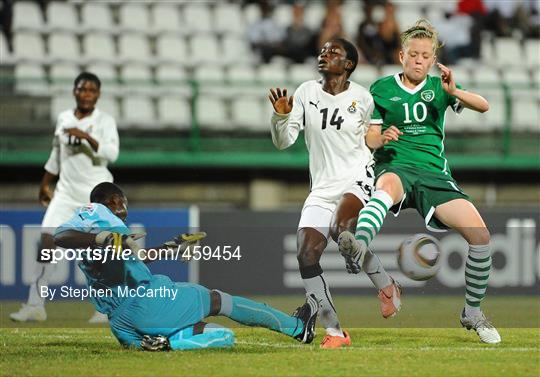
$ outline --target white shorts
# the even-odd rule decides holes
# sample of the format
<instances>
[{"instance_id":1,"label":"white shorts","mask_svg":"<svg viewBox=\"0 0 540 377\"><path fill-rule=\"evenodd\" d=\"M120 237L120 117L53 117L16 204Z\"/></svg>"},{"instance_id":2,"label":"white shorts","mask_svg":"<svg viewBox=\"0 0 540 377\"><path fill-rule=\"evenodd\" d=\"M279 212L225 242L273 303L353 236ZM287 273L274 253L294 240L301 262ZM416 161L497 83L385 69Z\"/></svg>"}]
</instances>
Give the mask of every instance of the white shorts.
<instances>
[{"instance_id":1,"label":"white shorts","mask_svg":"<svg viewBox=\"0 0 540 377\"><path fill-rule=\"evenodd\" d=\"M74 215L75 210L84 205L89 201L77 201L67 195L56 192L55 193L47 209L42 222L42 233L54 234L54 229L66 222Z\"/></svg>"},{"instance_id":2,"label":"white shorts","mask_svg":"<svg viewBox=\"0 0 540 377\"><path fill-rule=\"evenodd\" d=\"M368 178L350 183L349 187L345 189L335 190L315 190L310 193L304 203L298 227L298 229L310 227L317 230L327 238L329 237L330 228L332 217L342 196L347 193L353 194L365 205L370 200L373 184L373 179Z\"/></svg>"}]
</instances>

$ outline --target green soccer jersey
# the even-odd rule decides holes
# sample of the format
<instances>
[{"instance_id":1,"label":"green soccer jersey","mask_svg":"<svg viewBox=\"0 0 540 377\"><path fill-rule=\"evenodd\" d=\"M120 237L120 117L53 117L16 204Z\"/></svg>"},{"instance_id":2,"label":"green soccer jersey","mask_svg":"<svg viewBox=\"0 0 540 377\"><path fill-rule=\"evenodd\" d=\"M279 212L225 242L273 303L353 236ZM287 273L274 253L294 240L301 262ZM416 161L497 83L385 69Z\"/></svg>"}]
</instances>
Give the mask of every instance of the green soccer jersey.
<instances>
[{"instance_id":1,"label":"green soccer jersey","mask_svg":"<svg viewBox=\"0 0 540 377\"><path fill-rule=\"evenodd\" d=\"M378 165L407 166L413 166L435 172L440 172L450 175L450 170L445 156L444 145L444 125L446 109L450 106L458 113L463 108L458 100L444 91L440 78L428 75L426 79L414 89L406 88L402 82L399 74L382 78L373 83L370 90L375 102L375 107L370 124L382 124L383 131L393 125L403 132L398 141L392 141L375 152L375 158Z\"/></svg>"}]
</instances>

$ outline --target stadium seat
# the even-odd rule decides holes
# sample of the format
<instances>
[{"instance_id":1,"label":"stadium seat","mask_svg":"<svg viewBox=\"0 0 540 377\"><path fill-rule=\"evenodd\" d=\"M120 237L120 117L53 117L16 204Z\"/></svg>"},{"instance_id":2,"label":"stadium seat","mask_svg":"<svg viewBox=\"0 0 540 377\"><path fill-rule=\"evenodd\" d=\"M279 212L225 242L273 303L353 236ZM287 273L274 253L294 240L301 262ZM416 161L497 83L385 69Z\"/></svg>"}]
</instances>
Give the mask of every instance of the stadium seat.
<instances>
[{"instance_id":1,"label":"stadium seat","mask_svg":"<svg viewBox=\"0 0 540 377\"><path fill-rule=\"evenodd\" d=\"M225 77L223 69L219 66L213 64L209 65L203 65L195 67L193 76L196 80L200 81L223 82Z\"/></svg>"},{"instance_id":2,"label":"stadium seat","mask_svg":"<svg viewBox=\"0 0 540 377\"><path fill-rule=\"evenodd\" d=\"M17 32L24 30L43 31L44 29L44 23L42 13L39 7L37 2L33 1L16 1L13 6L12 31Z\"/></svg>"},{"instance_id":3,"label":"stadium seat","mask_svg":"<svg viewBox=\"0 0 540 377\"><path fill-rule=\"evenodd\" d=\"M76 37L72 34L62 33L56 33L49 36L49 57L51 62L65 61L72 62L79 62L81 54L78 41Z\"/></svg>"},{"instance_id":4,"label":"stadium seat","mask_svg":"<svg viewBox=\"0 0 540 377\"><path fill-rule=\"evenodd\" d=\"M110 35L104 34L89 33L83 37L83 44L82 42L83 50L83 57L84 61L88 62L101 61L111 63L116 61L116 54L115 47L113 39Z\"/></svg>"},{"instance_id":5,"label":"stadium seat","mask_svg":"<svg viewBox=\"0 0 540 377\"><path fill-rule=\"evenodd\" d=\"M156 45L156 52L157 58L160 63L169 63L183 65L188 65L190 61L187 47L186 43L184 39L176 36L168 35L163 35L157 38Z\"/></svg>"},{"instance_id":6,"label":"stadium seat","mask_svg":"<svg viewBox=\"0 0 540 377\"><path fill-rule=\"evenodd\" d=\"M237 64L239 65L233 65L228 67L227 74L227 78L231 83L240 82L252 82L256 80L256 73L255 69L253 65L243 65Z\"/></svg>"},{"instance_id":7,"label":"stadium seat","mask_svg":"<svg viewBox=\"0 0 540 377\"><path fill-rule=\"evenodd\" d=\"M289 81L292 82L296 86L300 85L299 84L309 80L317 80L320 76L318 72L314 66L310 64L292 64L289 68Z\"/></svg>"},{"instance_id":8,"label":"stadium seat","mask_svg":"<svg viewBox=\"0 0 540 377\"><path fill-rule=\"evenodd\" d=\"M116 29L113 20L112 11L107 3L99 2L84 2L81 7L81 16L82 26L85 31L102 31L110 33L114 33Z\"/></svg>"},{"instance_id":9,"label":"stadium seat","mask_svg":"<svg viewBox=\"0 0 540 377\"><path fill-rule=\"evenodd\" d=\"M479 88L475 89L483 95L488 101L490 105L490 109L486 113L480 114L480 124L476 125L476 129L487 131L496 130L502 130L506 122L506 103L503 91L499 89L483 89Z\"/></svg>"},{"instance_id":10,"label":"stadium seat","mask_svg":"<svg viewBox=\"0 0 540 377\"><path fill-rule=\"evenodd\" d=\"M364 18L363 11L363 6L360 2L354 1L345 3L342 8L342 18L343 28L346 35L353 40L356 38L360 24Z\"/></svg>"},{"instance_id":11,"label":"stadium seat","mask_svg":"<svg viewBox=\"0 0 540 377\"><path fill-rule=\"evenodd\" d=\"M123 114L121 125L121 128L152 128L155 126L156 118L154 111L154 107L151 98L143 96L134 96L128 95L123 98L122 114Z\"/></svg>"},{"instance_id":12,"label":"stadium seat","mask_svg":"<svg viewBox=\"0 0 540 377\"><path fill-rule=\"evenodd\" d=\"M118 101L116 97L111 95L101 94L97 104L97 108L106 113L110 115L118 122L120 119L120 114L119 110Z\"/></svg>"},{"instance_id":13,"label":"stadium seat","mask_svg":"<svg viewBox=\"0 0 540 377\"><path fill-rule=\"evenodd\" d=\"M453 76L456 82L466 89L471 86L471 73L470 71L467 67L463 66L458 65L454 66L451 66L450 69L452 70ZM440 76L440 70L436 75ZM438 72L438 67L437 70Z\"/></svg>"},{"instance_id":14,"label":"stadium seat","mask_svg":"<svg viewBox=\"0 0 540 377\"><path fill-rule=\"evenodd\" d=\"M314 2L308 2L305 8L304 18L306 26L307 26L313 30L320 30L321 26L326 13L325 6L322 2L318 2L312 1Z\"/></svg>"},{"instance_id":15,"label":"stadium seat","mask_svg":"<svg viewBox=\"0 0 540 377\"><path fill-rule=\"evenodd\" d=\"M81 71L77 65L68 63L51 64L50 71L51 89L55 92L70 92L73 88L73 84L74 80Z\"/></svg>"},{"instance_id":16,"label":"stadium seat","mask_svg":"<svg viewBox=\"0 0 540 377\"><path fill-rule=\"evenodd\" d=\"M197 35L193 35L190 42L191 51L190 55L191 61L194 65L205 63L220 63L222 59L220 46L218 42L217 38L210 34L201 34Z\"/></svg>"},{"instance_id":17,"label":"stadium seat","mask_svg":"<svg viewBox=\"0 0 540 377\"><path fill-rule=\"evenodd\" d=\"M163 95L168 94L187 97L192 95L192 89L190 83L186 81L188 78L184 69L177 64L175 65L166 65L161 65L156 68L155 79L158 85L157 84L156 90Z\"/></svg>"},{"instance_id":18,"label":"stadium seat","mask_svg":"<svg viewBox=\"0 0 540 377\"><path fill-rule=\"evenodd\" d=\"M497 38L495 41L495 48L497 59L497 64L502 66L513 65L518 66L522 64L524 52L523 51L520 43L517 39L513 38Z\"/></svg>"},{"instance_id":19,"label":"stadium seat","mask_svg":"<svg viewBox=\"0 0 540 377\"><path fill-rule=\"evenodd\" d=\"M493 86L495 84L500 84L501 76L498 70L494 68L487 66L478 66L473 72L472 77L474 82L478 85L484 84Z\"/></svg>"},{"instance_id":20,"label":"stadium seat","mask_svg":"<svg viewBox=\"0 0 540 377\"><path fill-rule=\"evenodd\" d=\"M269 120L264 118L264 114L261 101L257 98L249 97L242 97L232 100L232 122L236 128L252 131L269 131Z\"/></svg>"},{"instance_id":21,"label":"stadium seat","mask_svg":"<svg viewBox=\"0 0 540 377\"><path fill-rule=\"evenodd\" d=\"M131 32L146 33L150 30L149 9L147 3L127 2L120 5L119 10L119 15L120 27L123 32Z\"/></svg>"},{"instance_id":22,"label":"stadium seat","mask_svg":"<svg viewBox=\"0 0 540 377\"><path fill-rule=\"evenodd\" d=\"M51 109L50 114L52 123L55 124L60 113L66 110L75 108L75 100L72 93L60 93L51 98Z\"/></svg>"},{"instance_id":23,"label":"stadium seat","mask_svg":"<svg viewBox=\"0 0 540 377\"><path fill-rule=\"evenodd\" d=\"M148 63L152 62L149 42L147 37L142 35L124 34L119 36L118 42L119 52L119 57L123 63L130 62L135 62Z\"/></svg>"},{"instance_id":24,"label":"stadium seat","mask_svg":"<svg viewBox=\"0 0 540 377\"><path fill-rule=\"evenodd\" d=\"M283 85L287 84L288 78L288 74L286 66L281 64L269 63L271 64L263 64L259 66L258 74L258 78L261 83L268 84L276 86Z\"/></svg>"},{"instance_id":25,"label":"stadium seat","mask_svg":"<svg viewBox=\"0 0 540 377\"><path fill-rule=\"evenodd\" d=\"M236 63L242 63L253 62L255 59L252 52L250 47L246 39L235 35L228 34L223 37L222 48L223 46L223 52L222 61L230 65Z\"/></svg>"},{"instance_id":26,"label":"stadium seat","mask_svg":"<svg viewBox=\"0 0 540 377\"><path fill-rule=\"evenodd\" d=\"M503 75L505 83L511 86L514 85L518 85L520 88L532 85L532 78L528 71L525 67L511 66L502 70Z\"/></svg>"},{"instance_id":27,"label":"stadium seat","mask_svg":"<svg viewBox=\"0 0 540 377\"><path fill-rule=\"evenodd\" d=\"M62 31L77 31L79 22L76 10L74 4L67 2L61 2L55 1L49 3L47 7L47 24L50 30L53 31L59 30Z\"/></svg>"},{"instance_id":28,"label":"stadium seat","mask_svg":"<svg viewBox=\"0 0 540 377\"><path fill-rule=\"evenodd\" d=\"M0 65L6 65L11 64L14 62L14 58L13 53L9 51L7 42L4 34L2 32L0 35Z\"/></svg>"},{"instance_id":29,"label":"stadium seat","mask_svg":"<svg viewBox=\"0 0 540 377\"><path fill-rule=\"evenodd\" d=\"M243 17L244 15L245 25L248 27L256 21L260 19L261 17L261 12L260 7L258 4L254 3L248 3L244 8L244 12Z\"/></svg>"},{"instance_id":30,"label":"stadium seat","mask_svg":"<svg viewBox=\"0 0 540 377\"><path fill-rule=\"evenodd\" d=\"M418 19L421 18L421 14L417 9L409 7L413 2L410 3L402 3L396 6L395 13L396 18L399 26L401 30L405 30L410 27L413 26Z\"/></svg>"},{"instance_id":31,"label":"stadium seat","mask_svg":"<svg viewBox=\"0 0 540 377\"><path fill-rule=\"evenodd\" d=\"M512 131L530 131L540 133L540 97L538 92L529 91L531 92L522 92L518 95L512 96Z\"/></svg>"},{"instance_id":32,"label":"stadium seat","mask_svg":"<svg viewBox=\"0 0 540 377\"><path fill-rule=\"evenodd\" d=\"M239 4L233 3L222 2L218 2L214 10L214 18L215 22L213 28L217 31L223 33L234 33L242 36L245 32L246 28L244 24L244 20L242 16L242 12Z\"/></svg>"},{"instance_id":33,"label":"stadium seat","mask_svg":"<svg viewBox=\"0 0 540 377\"><path fill-rule=\"evenodd\" d=\"M44 42L40 34L29 32L19 32L14 35L13 43L14 49L14 56L17 62L26 61L31 61L37 63L44 63L48 60L45 57L45 47Z\"/></svg>"},{"instance_id":34,"label":"stadium seat","mask_svg":"<svg viewBox=\"0 0 540 377\"><path fill-rule=\"evenodd\" d=\"M155 3L151 8L151 27L154 32L159 33L177 33L182 30L180 24L181 26L179 9L177 5L172 3Z\"/></svg>"},{"instance_id":35,"label":"stadium seat","mask_svg":"<svg viewBox=\"0 0 540 377\"><path fill-rule=\"evenodd\" d=\"M351 80L367 88L379 77L379 73L376 67L372 65L359 65L351 75Z\"/></svg>"},{"instance_id":36,"label":"stadium seat","mask_svg":"<svg viewBox=\"0 0 540 377\"><path fill-rule=\"evenodd\" d=\"M132 92L143 93L151 93L155 89L150 68L148 66L141 64L126 64L121 67L121 76L122 86L123 92L127 94Z\"/></svg>"},{"instance_id":37,"label":"stadium seat","mask_svg":"<svg viewBox=\"0 0 540 377\"><path fill-rule=\"evenodd\" d=\"M163 96L158 99L158 115L159 123L162 128L172 128L182 130L189 130L191 127L191 107L188 99L178 96Z\"/></svg>"},{"instance_id":38,"label":"stadium seat","mask_svg":"<svg viewBox=\"0 0 540 377\"><path fill-rule=\"evenodd\" d=\"M15 88L16 92L38 95L47 93L48 89L48 84L43 66L40 64L23 63L15 65L14 75L15 77Z\"/></svg>"},{"instance_id":39,"label":"stadium seat","mask_svg":"<svg viewBox=\"0 0 540 377\"><path fill-rule=\"evenodd\" d=\"M482 63L483 63L487 65L493 65L496 60L496 57L493 39L484 37L481 42L480 51Z\"/></svg>"},{"instance_id":40,"label":"stadium seat","mask_svg":"<svg viewBox=\"0 0 540 377\"><path fill-rule=\"evenodd\" d=\"M199 3L195 2L186 2L183 8L183 24L185 29L190 31L192 34L201 33L207 33L213 31L213 23L212 16L210 10L209 4L202 2Z\"/></svg>"},{"instance_id":41,"label":"stadium seat","mask_svg":"<svg viewBox=\"0 0 540 377\"><path fill-rule=\"evenodd\" d=\"M525 42L525 53L527 64L530 67L537 70L540 65L540 40L530 39Z\"/></svg>"},{"instance_id":42,"label":"stadium seat","mask_svg":"<svg viewBox=\"0 0 540 377\"><path fill-rule=\"evenodd\" d=\"M293 13L292 6L288 4L280 4L275 7L273 14L273 18L277 24L284 28L286 28L292 24L293 20Z\"/></svg>"},{"instance_id":43,"label":"stadium seat","mask_svg":"<svg viewBox=\"0 0 540 377\"><path fill-rule=\"evenodd\" d=\"M201 97L197 103L196 111L197 121L201 129L216 130L227 130L229 131L234 130L234 126L230 120L225 103L221 98L208 96Z\"/></svg>"},{"instance_id":44,"label":"stadium seat","mask_svg":"<svg viewBox=\"0 0 540 377\"><path fill-rule=\"evenodd\" d=\"M380 77L384 77L392 75L394 75L397 73L403 72L403 70L402 66L398 65L386 65L381 67Z\"/></svg>"},{"instance_id":45,"label":"stadium seat","mask_svg":"<svg viewBox=\"0 0 540 377\"><path fill-rule=\"evenodd\" d=\"M469 131L474 132L486 132L489 130L483 126L485 120L482 121L479 113L468 109L464 109L460 114L456 114L452 109L448 108L445 114L445 131L449 133L456 132L465 132Z\"/></svg>"},{"instance_id":46,"label":"stadium seat","mask_svg":"<svg viewBox=\"0 0 540 377\"><path fill-rule=\"evenodd\" d=\"M114 66L110 64L104 63L96 63L90 64L86 67L86 70L97 75L103 84L101 89L102 93L106 93L110 94L117 93L120 91L118 78L116 70Z\"/></svg>"}]
</instances>

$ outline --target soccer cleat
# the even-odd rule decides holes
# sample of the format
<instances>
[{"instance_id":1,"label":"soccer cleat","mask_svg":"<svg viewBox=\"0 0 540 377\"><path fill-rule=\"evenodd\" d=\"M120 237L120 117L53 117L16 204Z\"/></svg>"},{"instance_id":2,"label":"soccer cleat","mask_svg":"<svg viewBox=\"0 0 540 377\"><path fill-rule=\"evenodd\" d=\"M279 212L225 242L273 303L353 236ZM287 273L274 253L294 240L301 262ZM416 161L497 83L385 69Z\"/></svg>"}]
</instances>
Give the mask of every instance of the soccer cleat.
<instances>
[{"instance_id":1,"label":"soccer cleat","mask_svg":"<svg viewBox=\"0 0 540 377\"><path fill-rule=\"evenodd\" d=\"M361 247L360 243L356 239L353 233L347 231L343 231L338 237L338 249L341 254L345 259L347 272L353 274L358 274L362 270L362 266L364 261L366 250Z\"/></svg>"},{"instance_id":2,"label":"soccer cleat","mask_svg":"<svg viewBox=\"0 0 540 377\"><path fill-rule=\"evenodd\" d=\"M347 347L351 345L351 340L349 335L347 331L343 330L344 337L336 336L332 336L328 334L323 338L323 340L320 345L320 348L325 349L333 349L338 348Z\"/></svg>"},{"instance_id":3,"label":"soccer cleat","mask_svg":"<svg viewBox=\"0 0 540 377\"><path fill-rule=\"evenodd\" d=\"M401 301L400 297L402 292L402 288L400 284L392 279L392 283L389 285L379 290L378 297L380 301L380 307L381 313L384 318L394 317L401 308Z\"/></svg>"},{"instance_id":4,"label":"soccer cleat","mask_svg":"<svg viewBox=\"0 0 540 377\"><path fill-rule=\"evenodd\" d=\"M307 297L306 303L300 307L294 312L293 316L298 318L303 321L304 326L303 331L294 338L301 342L308 344L312 342L315 337L315 325L317 317L319 305L318 302L313 294L312 294Z\"/></svg>"},{"instance_id":5,"label":"soccer cleat","mask_svg":"<svg viewBox=\"0 0 540 377\"><path fill-rule=\"evenodd\" d=\"M45 310L43 306L31 306L23 303L21 308L18 312L10 313L10 319L17 322L23 322L34 321L41 322L47 320L47 315Z\"/></svg>"},{"instance_id":6,"label":"soccer cleat","mask_svg":"<svg viewBox=\"0 0 540 377\"><path fill-rule=\"evenodd\" d=\"M474 329L480 338L481 342L492 344L501 343L501 338L498 332L488 320L482 312L476 316L467 316L465 313L465 309L462 310L460 321L462 326L469 330Z\"/></svg>"},{"instance_id":7,"label":"soccer cleat","mask_svg":"<svg viewBox=\"0 0 540 377\"><path fill-rule=\"evenodd\" d=\"M168 338L162 335L154 336L144 335L140 345L141 345L141 348L147 351L170 351L171 349L170 343Z\"/></svg>"},{"instance_id":8,"label":"soccer cleat","mask_svg":"<svg viewBox=\"0 0 540 377\"><path fill-rule=\"evenodd\" d=\"M105 314L95 311L93 315L88 321L88 323L92 324L107 323L108 323L108 316Z\"/></svg>"}]
</instances>

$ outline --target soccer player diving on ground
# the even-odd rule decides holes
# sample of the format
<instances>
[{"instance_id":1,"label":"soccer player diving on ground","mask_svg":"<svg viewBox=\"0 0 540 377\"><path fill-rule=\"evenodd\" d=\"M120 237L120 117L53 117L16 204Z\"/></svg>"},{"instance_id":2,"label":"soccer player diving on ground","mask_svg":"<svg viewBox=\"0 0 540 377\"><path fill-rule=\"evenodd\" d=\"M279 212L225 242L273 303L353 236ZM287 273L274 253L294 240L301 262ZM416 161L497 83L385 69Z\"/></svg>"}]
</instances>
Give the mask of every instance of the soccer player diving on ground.
<instances>
[{"instance_id":1,"label":"soccer player diving on ground","mask_svg":"<svg viewBox=\"0 0 540 377\"><path fill-rule=\"evenodd\" d=\"M265 327L294 338L304 343L310 343L313 339L318 307L317 302L313 296L291 316L261 303L215 290L210 290L198 284L174 282L166 276L152 274L146 265L150 261L134 242L137 238L125 224L128 212L127 199L121 189L113 183L102 182L93 189L90 197L91 203L77 210L72 218L57 229L54 236L56 245L66 248L101 248L114 247L115 252L128 249L132 251L127 258L110 258L104 263L100 260L84 259L78 263L86 278L88 287L92 289L106 289L110 294L103 297L91 297L92 303L99 312L107 314L112 332L122 345L154 351L159 350L181 350L233 346L234 334L232 330L213 324L207 324L201 321L210 316L225 316L244 325ZM163 252L185 248L205 237L204 232L192 235L182 235L158 247ZM174 290L177 294L172 297L148 297L144 295L128 297L118 293L130 289L140 289L157 291Z\"/></svg>"}]
</instances>

